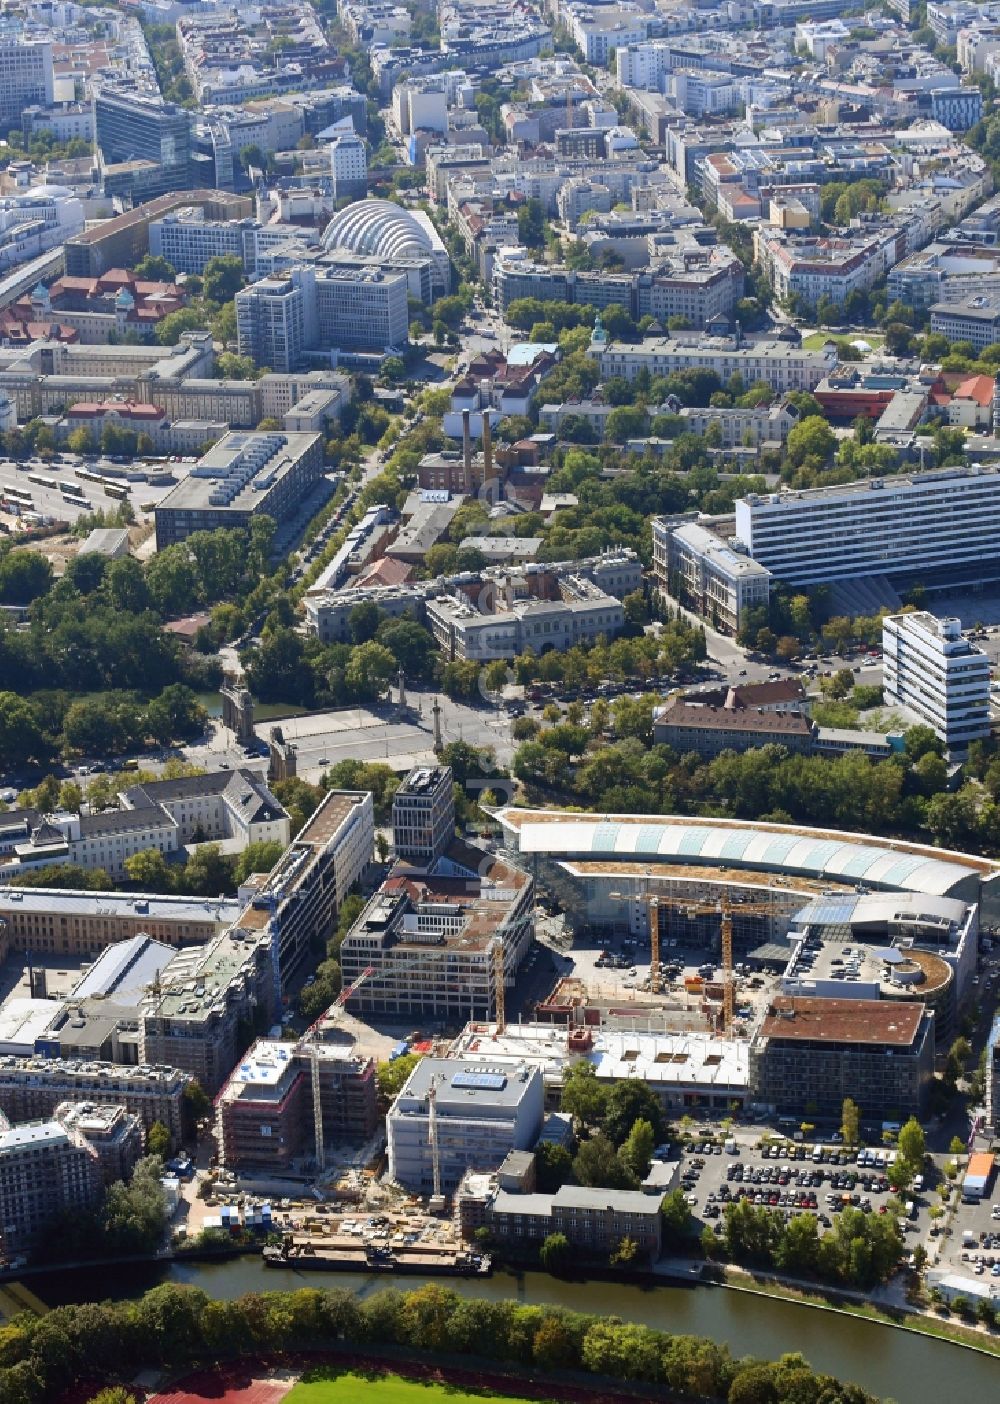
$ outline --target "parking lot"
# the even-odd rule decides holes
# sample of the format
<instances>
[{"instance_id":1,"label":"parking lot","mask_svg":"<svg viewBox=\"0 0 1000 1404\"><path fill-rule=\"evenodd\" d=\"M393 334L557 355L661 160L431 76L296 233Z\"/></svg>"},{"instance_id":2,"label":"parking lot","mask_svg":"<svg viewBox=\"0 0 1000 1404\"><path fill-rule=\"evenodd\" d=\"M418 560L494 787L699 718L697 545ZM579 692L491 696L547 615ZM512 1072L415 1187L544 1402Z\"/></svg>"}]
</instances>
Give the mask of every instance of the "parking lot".
<instances>
[{"instance_id":1,"label":"parking lot","mask_svg":"<svg viewBox=\"0 0 1000 1404\"><path fill-rule=\"evenodd\" d=\"M963 1275L985 1276L989 1274L1000 1279L1000 1193L994 1180L988 1195L978 1203L966 1203L958 1199L950 1225L951 1232L939 1241L938 1266L946 1266Z\"/></svg>"},{"instance_id":2,"label":"parking lot","mask_svg":"<svg viewBox=\"0 0 1000 1404\"><path fill-rule=\"evenodd\" d=\"M34 459L22 461L0 460L0 497L12 507L15 499L5 496L10 488L18 495L19 513L7 508L0 509L0 523L7 531L14 532L24 525L24 515L29 513L55 521L75 523L79 517L96 511L115 512L121 499L106 492L104 485L79 477L78 468L107 475L108 482L125 489L138 519L143 519L145 508L153 508L173 486L173 481L154 485L145 481L128 481L124 467L64 453L60 459L50 462ZM153 463L148 466L148 472L157 476L169 474L173 480L186 473L190 465L183 466L178 463ZM145 464L138 463L128 465L128 472L147 471ZM64 493L62 483L73 490Z\"/></svg>"},{"instance_id":3,"label":"parking lot","mask_svg":"<svg viewBox=\"0 0 1000 1404\"><path fill-rule=\"evenodd\" d=\"M697 1134L682 1143L680 1186L699 1225L712 1224L721 1235L726 1204L742 1198L788 1218L800 1213L810 1213L818 1219L821 1231L832 1227L836 1215L849 1206L873 1213L888 1213L893 1194L886 1173L892 1152L878 1147L856 1153L843 1147L836 1132L823 1144L782 1140L769 1133L762 1137L743 1128L728 1140L723 1132L708 1140ZM911 1249L924 1239L931 1225L928 1196L921 1192L901 1196L912 1208L902 1222ZM858 1164L859 1155L864 1156L866 1164Z\"/></svg>"}]
</instances>

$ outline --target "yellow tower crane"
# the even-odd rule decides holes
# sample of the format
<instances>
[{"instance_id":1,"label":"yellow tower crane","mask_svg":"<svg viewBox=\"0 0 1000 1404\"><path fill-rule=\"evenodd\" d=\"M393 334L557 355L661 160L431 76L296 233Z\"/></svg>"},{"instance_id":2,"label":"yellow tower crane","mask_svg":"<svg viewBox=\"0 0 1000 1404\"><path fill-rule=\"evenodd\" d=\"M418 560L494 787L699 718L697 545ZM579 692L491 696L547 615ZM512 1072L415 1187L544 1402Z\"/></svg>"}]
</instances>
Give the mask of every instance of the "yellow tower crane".
<instances>
[{"instance_id":1,"label":"yellow tower crane","mask_svg":"<svg viewBox=\"0 0 1000 1404\"><path fill-rule=\"evenodd\" d=\"M723 1034L731 1038L735 1019L735 995L733 953L733 924L731 904L728 894L724 891L716 901L696 900L681 896L662 894L649 894L645 896L649 914L650 948L650 989L655 994L662 993L662 975L660 942L659 911L661 907L683 911L688 917L715 914L721 917L721 959L723 979ZM637 899L626 894L611 892L610 898L627 901Z\"/></svg>"}]
</instances>

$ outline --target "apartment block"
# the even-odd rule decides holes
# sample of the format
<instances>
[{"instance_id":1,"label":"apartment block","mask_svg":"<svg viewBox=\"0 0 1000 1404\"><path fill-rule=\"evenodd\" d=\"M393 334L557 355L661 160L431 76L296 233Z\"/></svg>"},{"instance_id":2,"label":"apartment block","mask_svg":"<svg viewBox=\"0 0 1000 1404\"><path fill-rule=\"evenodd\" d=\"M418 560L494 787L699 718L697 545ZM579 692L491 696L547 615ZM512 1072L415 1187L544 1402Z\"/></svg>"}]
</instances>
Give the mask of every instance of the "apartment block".
<instances>
[{"instance_id":1,"label":"apartment block","mask_svg":"<svg viewBox=\"0 0 1000 1404\"><path fill-rule=\"evenodd\" d=\"M542 1073L534 1066L491 1068L488 1059L447 1060L425 1057L416 1065L387 1115L389 1177L413 1193L426 1194L434 1188L433 1159L430 1138L431 1104L433 1100L442 1191L455 1190L467 1170L496 1171L511 1150L526 1150L534 1145L542 1126L544 1102Z\"/></svg>"},{"instance_id":2,"label":"apartment block","mask_svg":"<svg viewBox=\"0 0 1000 1404\"><path fill-rule=\"evenodd\" d=\"M65 1213L91 1209L101 1197L102 1180L98 1154L83 1137L54 1120L30 1122L0 1130L0 1259L7 1264L30 1253L49 1224Z\"/></svg>"},{"instance_id":3,"label":"apartment block","mask_svg":"<svg viewBox=\"0 0 1000 1404\"><path fill-rule=\"evenodd\" d=\"M159 1064L178 1069L195 1078L209 1095L215 1095L232 1069L244 1045L245 1029L258 1020L271 1021L277 1008L271 932L237 927L205 947L180 951L161 973L159 982L141 1000L139 1012L139 1051L142 1064Z\"/></svg>"},{"instance_id":4,"label":"apartment block","mask_svg":"<svg viewBox=\"0 0 1000 1404\"><path fill-rule=\"evenodd\" d=\"M969 341L976 351L980 351L1000 340L1000 296L996 292L988 293L977 292L973 295L953 300L934 302L930 307L932 332L944 334L950 341Z\"/></svg>"},{"instance_id":5,"label":"apartment block","mask_svg":"<svg viewBox=\"0 0 1000 1404\"><path fill-rule=\"evenodd\" d=\"M777 743L793 753L808 753L812 751L813 727L808 717L801 713L761 711L726 701L722 706L688 700L675 696L654 711L654 742L670 747L679 754L694 752L708 759L728 750L740 752L755 747Z\"/></svg>"},{"instance_id":6,"label":"apartment block","mask_svg":"<svg viewBox=\"0 0 1000 1404\"><path fill-rule=\"evenodd\" d=\"M655 1261L661 1250L662 1232L661 1197L638 1190L611 1190L565 1185L555 1194L512 1192L497 1188L490 1196L485 1209L485 1223L498 1241L525 1247L538 1246L551 1233L563 1233L573 1248L585 1254L606 1257L626 1238L635 1243L641 1260Z\"/></svg>"},{"instance_id":7,"label":"apartment block","mask_svg":"<svg viewBox=\"0 0 1000 1404\"><path fill-rule=\"evenodd\" d=\"M308 1143L309 1083L306 1071L294 1060L294 1044L259 1040L239 1060L216 1101L216 1130L220 1162L231 1169L252 1169L262 1173L287 1174Z\"/></svg>"},{"instance_id":8,"label":"apartment block","mask_svg":"<svg viewBox=\"0 0 1000 1404\"><path fill-rule=\"evenodd\" d=\"M265 930L273 919L277 927L280 970L283 980L295 970L320 940L325 943L345 897L372 860L374 849L373 803L371 793L332 790L327 793L270 874L257 883L257 888L240 920L240 927L253 931Z\"/></svg>"},{"instance_id":9,"label":"apartment block","mask_svg":"<svg viewBox=\"0 0 1000 1404\"><path fill-rule=\"evenodd\" d=\"M845 1097L853 1098L865 1119L905 1120L910 1114L919 1116L934 1073L934 1014L922 1004L885 1000L779 996L773 1002L751 1045L751 1084L757 1101L783 1114L839 1118Z\"/></svg>"},{"instance_id":10,"label":"apartment block","mask_svg":"<svg viewBox=\"0 0 1000 1404\"><path fill-rule=\"evenodd\" d=\"M324 1146L364 1143L373 1133L378 1120L375 1062L343 1044L312 1042L290 1043L259 1039L237 1064L216 1100L216 1127L220 1161L229 1168L257 1172L287 1173L299 1157L312 1157L315 1145L314 1112L316 1101L313 1079L318 1076Z\"/></svg>"},{"instance_id":11,"label":"apartment block","mask_svg":"<svg viewBox=\"0 0 1000 1404\"><path fill-rule=\"evenodd\" d=\"M84 1103L102 1107L123 1106L141 1122L146 1133L156 1121L167 1127L174 1145L182 1138L184 1093L190 1079L188 1074L168 1066L128 1066L79 1059L67 1060L41 1055L22 1056L0 1056L0 1110L12 1122L51 1117L63 1102Z\"/></svg>"},{"instance_id":12,"label":"apartment block","mask_svg":"<svg viewBox=\"0 0 1000 1404\"><path fill-rule=\"evenodd\" d=\"M933 730L950 752L964 753L972 740L988 739L991 730L990 701L991 664L988 656L965 639L959 618L938 618L926 611L885 617L883 621L883 677L886 704L905 707Z\"/></svg>"},{"instance_id":13,"label":"apartment block","mask_svg":"<svg viewBox=\"0 0 1000 1404\"><path fill-rule=\"evenodd\" d=\"M97 90L94 97L94 119L95 135L104 171L128 163L142 163L146 168L142 185L145 198L154 198L170 191L184 190L192 186L191 155L192 114L178 105L129 91L103 87Z\"/></svg>"},{"instance_id":14,"label":"apartment block","mask_svg":"<svg viewBox=\"0 0 1000 1404\"><path fill-rule=\"evenodd\" d=\"M130 1178L136 1163L143 1154L145 1135L141 1120L121 1104L99 1104L91 1102L66 1102L58 1104L53 1118L70 1132L78 1133L96 1152L104 1185Z\"/></svg>"},{"instance_id":15,"label":"apartment block","mask_svg":"<svg viewBox=\"0 0 1000 1404\"><path fill-rule=\"evenodd\" d=\"M236 297L237 331L240 354L249 355L259 364L286 371L297 368L308 351L361 350L383 352L404 347L408 341L407 275L382 268L331 263L325 266L302 265L260 280L239 292Z\"/></svg>"},{"instance_id":16,"label":"apartment block","mask_svg":"<svg viewBox=\"0 0 1000 1404\"><path fill-rule=\"evenodd\" d=\"M841 486L762 495L750 494L736 502L736 536L753 559L768 568L775 578L797 586L875 575L969 585L996 577L1000 567L993 544L1000 525L1000 471L975 465L859 481Z\"/></svg>"},{"instance_id":17,"label":"apartment block","mask_svg":"<svg viewBox=\"0 0 1000 1404\"><path fill-rule=\"evenodd\" d=\"M987 1041L986 1048L985 1089L986 1127L992 1136L1000 1133L1000 1014L993 1021Z\"/></svg>"},{"instance_id":18,"label":"apartment block","mask_svg":"<svg viewBox=\"0 0 1000 1404\"><path fill-rule=\"evenodd\" d=\"M367 192L367 152L364 138L353 132L338 135L329 145L333 199L339 200L345 197L362 198Z\"/></svg>"}]
</instances>

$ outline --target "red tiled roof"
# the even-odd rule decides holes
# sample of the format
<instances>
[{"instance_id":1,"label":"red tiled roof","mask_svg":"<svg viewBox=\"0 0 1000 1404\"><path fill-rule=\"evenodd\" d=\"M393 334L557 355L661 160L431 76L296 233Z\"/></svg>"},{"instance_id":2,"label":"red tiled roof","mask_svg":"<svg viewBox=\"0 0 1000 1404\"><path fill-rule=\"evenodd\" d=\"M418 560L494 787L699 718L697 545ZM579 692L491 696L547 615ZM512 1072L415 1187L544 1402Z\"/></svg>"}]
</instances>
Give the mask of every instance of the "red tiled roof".
<instances>
[{"instance_id":1,"label":"red tiled roof","mask_svg":"<svg viewBox=\"0 0 1000 1404\"><path fill-rule=\"evenodd\" d=\"M954 399L973 400L980 408L987 408L992 405L995 383L993 379L985 375L969 376L956 389L954 393Z\"/></svg>"}]
</instances>

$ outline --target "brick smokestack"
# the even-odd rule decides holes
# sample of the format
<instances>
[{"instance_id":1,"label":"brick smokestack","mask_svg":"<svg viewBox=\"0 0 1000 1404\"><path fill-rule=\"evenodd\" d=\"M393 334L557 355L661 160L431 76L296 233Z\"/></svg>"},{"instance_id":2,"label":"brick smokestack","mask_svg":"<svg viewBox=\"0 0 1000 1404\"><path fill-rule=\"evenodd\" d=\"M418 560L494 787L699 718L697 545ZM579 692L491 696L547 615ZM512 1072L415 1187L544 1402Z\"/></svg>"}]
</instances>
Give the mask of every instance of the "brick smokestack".
<instances>
[{"instance_id":1,"label":"brick smokestack","mask_svg":"<svg viewBox=\"0 0 1000 1404\"><path fill-rule=\"evenodd\" d=\"M493 475L493 456L491 422L488 411L484 409L482 417L483 463L483 485L489 484Z\"/></svg>"}]
</instances>

